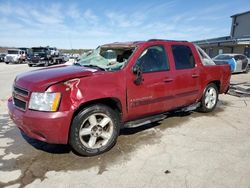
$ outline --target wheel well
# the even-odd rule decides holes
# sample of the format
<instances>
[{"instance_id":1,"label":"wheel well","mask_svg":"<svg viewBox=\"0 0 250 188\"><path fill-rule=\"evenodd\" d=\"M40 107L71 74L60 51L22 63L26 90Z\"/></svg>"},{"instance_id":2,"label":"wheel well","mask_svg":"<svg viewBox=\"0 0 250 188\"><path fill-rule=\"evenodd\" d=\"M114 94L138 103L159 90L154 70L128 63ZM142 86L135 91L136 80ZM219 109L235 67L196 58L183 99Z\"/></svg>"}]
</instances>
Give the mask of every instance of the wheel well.
<instances>
[{"instance_id":1,"label":"wheel well","mask_svg":"<svg viewBox=\"0 0 250 188\"><path fill-rule=\"evenodd\" d=\"M220 81L213 81L208 84L213 83L216 85L216 86L218 90L219 93L220 91Z\"/></svg>"},{"instance_id":2,"label":"wheel well","mask_svg":"<svg viewBox=\"0 0 250 188\"><path fill-rule=\"evenodd\" d=\"M82 109L94 104L103 104L108 106L113 109L113 110L118 112L120 115L122 112L122 107L121 103L118 99L114 98L105 98L101 99L98 99L90 101L87 102L80 105L78 109L74 112L74 116L79 113Z\"/></svg>"},{"instance_id":3,"label":"wheel well","mask_svg":"<svg viewBox=\"0 0 250 188\"><path fill-rule=\"evenodd\" d=\"M75 116L76 115L83 109L91 105L96 104L103 104L110 107L111 108L118 113L120 118L121 118L122 112L122 107L121 103L118 99L114 98L101 98L103 99L98 99L90 101L87 102L80 105L78 109L74 112L72 119L72 121Z\"/></svg>"},{"instance_id":4,"label":"wheel well","mask_svg":"<svg viewBox=\"0 0 250 188\"><path fill-rule=\"evenodd\" d=\"M118 113L119 115L120 121L122 117L122 107L121 103L118 99L114 98L103 98L101 99L100 99L89 101L80 105L79 107L74 113L72 117L70 127L68 133L68 143L69 141L70 131L73 120L76 115L83 109L91 105L96 104L103 104L108 106Z\"/></svg>"}]
</instances>

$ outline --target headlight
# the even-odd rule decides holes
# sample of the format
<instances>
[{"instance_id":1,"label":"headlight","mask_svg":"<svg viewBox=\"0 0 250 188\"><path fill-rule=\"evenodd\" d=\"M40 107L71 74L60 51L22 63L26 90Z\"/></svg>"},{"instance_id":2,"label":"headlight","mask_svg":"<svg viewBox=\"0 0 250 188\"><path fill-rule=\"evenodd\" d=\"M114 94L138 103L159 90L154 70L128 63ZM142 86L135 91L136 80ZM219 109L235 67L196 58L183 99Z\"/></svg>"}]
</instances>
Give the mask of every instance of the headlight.
<instances>
[{"instance_id":1,"label":"headlight","mask_svg":"<svg viewBox=\"0 0 250 188\"><path fill-rule=\"evenodd\" d=\"M57 111L59 104L61 96L61 93L53 93L47 92L43 93L33 92L31 95L31 97L29 103L29 109L31 109L41 111L49 111L53 112Z\"/></svg>"}]
</instances>

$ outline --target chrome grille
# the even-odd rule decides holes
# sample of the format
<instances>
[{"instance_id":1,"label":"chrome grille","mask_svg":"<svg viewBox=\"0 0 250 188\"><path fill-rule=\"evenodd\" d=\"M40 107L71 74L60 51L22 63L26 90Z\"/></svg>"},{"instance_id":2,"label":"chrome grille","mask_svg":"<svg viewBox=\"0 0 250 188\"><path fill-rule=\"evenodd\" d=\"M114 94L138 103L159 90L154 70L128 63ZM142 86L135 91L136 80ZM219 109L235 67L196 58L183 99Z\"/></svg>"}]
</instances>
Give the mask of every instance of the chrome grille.
<instances>
[{"instance_id":1,"label":"chrome grille","mask_svg":"<svg viewBox=\"0 0 250 188\"><path fill-rule=\"evenodd\" d=\"M20 95L23 96L28 96L29 94L29 92L27 90L20 88L16 86L13 86L13 89L15 93Z\"/></svg>"},{"instance_id":2,"label":"chrome grille","mask_svg":"<svg viewBox=\"0 0 250 188\"><path fill-rule=\"evenodd\" d=\"M25 111L26 109L26 102L14 97L13 99L14 103L15 106L19 109Z\"/></svg>"},{"instance_id":3,"label":"chrome grille","mask_svg":"<svg viewBox=\"0 0 250 188\"><path fill-rule=\"evenodd\" d=\"M19 87L15 85L13 87L13 102L16 108L21 109L19 110L25 111L27 107L27 105L29 98L29 91L20 87Z\"/></svg>"}]
</instances>

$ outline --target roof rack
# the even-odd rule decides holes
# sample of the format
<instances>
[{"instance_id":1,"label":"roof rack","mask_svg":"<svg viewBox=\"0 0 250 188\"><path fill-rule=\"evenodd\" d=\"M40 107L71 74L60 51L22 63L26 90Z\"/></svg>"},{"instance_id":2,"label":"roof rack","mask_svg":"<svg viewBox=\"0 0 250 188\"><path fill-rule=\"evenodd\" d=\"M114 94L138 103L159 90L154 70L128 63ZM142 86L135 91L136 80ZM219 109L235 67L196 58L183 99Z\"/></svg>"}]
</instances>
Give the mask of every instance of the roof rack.
<instances>
[{"instance_id":1,"label":"roof rack","mask_svg":"<svg viewBox=\"0 0 250 188\"><path fill-rule=\"evenodd\" d=\"M149 39L148 42L155 41L160 41L173 42L188 42L188 41L174 40L158 39Z\"/></svg>"}]
</instances>

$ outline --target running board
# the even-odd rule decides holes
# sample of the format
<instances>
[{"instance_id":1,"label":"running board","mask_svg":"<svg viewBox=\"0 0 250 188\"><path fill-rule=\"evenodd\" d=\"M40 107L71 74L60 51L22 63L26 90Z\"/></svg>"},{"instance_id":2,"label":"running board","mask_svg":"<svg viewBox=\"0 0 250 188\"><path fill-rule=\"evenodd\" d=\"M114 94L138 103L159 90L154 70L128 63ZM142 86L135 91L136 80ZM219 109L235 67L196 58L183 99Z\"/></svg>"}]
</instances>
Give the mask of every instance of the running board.
<instances>
[{"instance_id":1,"label":"running board","mask_svg":"<svg viewBox=\"0 0 250 188\"><path fill-rule=\"evenodd\" d=\"M132 121L130 121L124 124L124 128L135 128L146 124L150 124L150 123L162 120L166 118L168 116L164 114L159 114L161 115L156 115L140 119Z\"/></svg>"},{"instance_id":2,"label":"running board","mask_svg":"<svg viewBox=\"0 0 250 188\"><path fill-rule=\"evenodd\" d=\"M156 115L155 115L140 119L132 121L127 122L124 124L124 128L135 128L146 124L150 124L150 123L159 121L164 119L168 116L167 115L168 112L165 113ZM193 111L197 109L199 106L200 108L201 103L200 102L196 102L198 103L195 103L189 106L181 108L178 110L171 111L174 112L184 112Z\"/></svg>"},{"instance_id":3,"label":"running board","mask_svg":"<svg viewBox=\"0 0 250 188\"><path fill-rule=\"evenodd\" d=\"M198 103L195 103L189 106L185 107L179 110L181 111L188 112L189 111L193 111L200 107L201 103L200 102L196 102Z\"/></svg>"}]
</instances>

